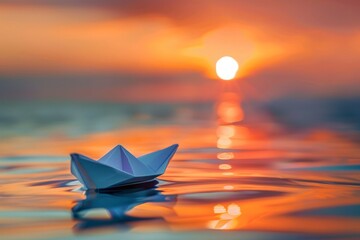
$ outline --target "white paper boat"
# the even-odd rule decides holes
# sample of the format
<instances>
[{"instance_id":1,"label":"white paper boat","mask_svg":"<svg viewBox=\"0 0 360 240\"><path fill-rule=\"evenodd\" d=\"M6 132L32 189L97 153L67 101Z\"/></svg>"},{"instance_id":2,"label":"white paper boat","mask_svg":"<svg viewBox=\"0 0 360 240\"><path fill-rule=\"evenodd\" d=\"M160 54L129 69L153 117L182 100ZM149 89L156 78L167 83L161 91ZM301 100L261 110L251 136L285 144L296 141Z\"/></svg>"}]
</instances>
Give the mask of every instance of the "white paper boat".
<instances>
[{"instance_id":1,"label":"white paper boat","mask_svg":"<svg viewBox=\"0 0 360 240\"><path fill-rule=\"evenodd\" d=\"M97 161L76 153L71 154L71 173L88 189L101 189L118 187L132 184L136 184L149 181L163 174L167 167L169 162L175 153L178 147L178 143L166 148L137 158L134 156L122 146L118 145Z\"/></svg>"}]
</instances>

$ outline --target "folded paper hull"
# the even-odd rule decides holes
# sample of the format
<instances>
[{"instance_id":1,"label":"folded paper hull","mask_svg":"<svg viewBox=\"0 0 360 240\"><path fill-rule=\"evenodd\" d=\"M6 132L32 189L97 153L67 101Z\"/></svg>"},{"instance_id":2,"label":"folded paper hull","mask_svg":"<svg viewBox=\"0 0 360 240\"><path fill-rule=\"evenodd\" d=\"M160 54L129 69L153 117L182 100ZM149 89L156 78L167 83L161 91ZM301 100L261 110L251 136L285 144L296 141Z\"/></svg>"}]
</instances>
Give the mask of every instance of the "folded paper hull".
<instances>
[{"instance_id":1,"label":"folded paper hull","mask_svg":"<svg viewBox=\"0 0 360 240\"><path fill-rule=\"evenodd\" d=\"M71 173L88 189L99 189L112 188L149 181L163 174L169 162L175 153L179 145L175 144L167 148L136 158L123 147L118 145L102 158L97 161L91 159L85 156L78 154L71 154Z\"/></svg>"}]
</instances>

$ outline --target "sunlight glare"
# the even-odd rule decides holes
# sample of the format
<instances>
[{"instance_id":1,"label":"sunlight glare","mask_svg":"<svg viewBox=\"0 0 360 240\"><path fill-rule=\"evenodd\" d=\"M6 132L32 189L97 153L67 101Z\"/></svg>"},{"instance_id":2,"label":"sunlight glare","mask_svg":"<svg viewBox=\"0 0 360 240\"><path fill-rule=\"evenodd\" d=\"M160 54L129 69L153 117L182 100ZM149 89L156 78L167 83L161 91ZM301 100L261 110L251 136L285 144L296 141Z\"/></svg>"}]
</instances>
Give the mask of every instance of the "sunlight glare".
<instances>
[{"instance_id":1,"label":"sunlight glare","mask_svg":"<svg viewBox=\"0 0 360 240\"><path fill-rule=\"evenodd\" d=\"M231 80L235 77L237 72L239 68L239 66L236 60L233 58L229 56L223 56L225 57L221 57L216 63L216 72L219 78L220 78L223 80Z\"/></svg>"}]
</instances>

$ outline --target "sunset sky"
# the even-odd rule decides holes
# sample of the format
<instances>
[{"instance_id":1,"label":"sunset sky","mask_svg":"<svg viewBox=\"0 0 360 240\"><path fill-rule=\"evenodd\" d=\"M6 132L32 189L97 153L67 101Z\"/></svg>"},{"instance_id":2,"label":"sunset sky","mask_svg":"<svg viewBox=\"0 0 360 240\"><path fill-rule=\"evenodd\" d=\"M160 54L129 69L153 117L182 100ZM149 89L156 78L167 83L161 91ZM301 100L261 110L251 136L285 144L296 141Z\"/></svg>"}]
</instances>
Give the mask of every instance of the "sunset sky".
<instances>
[{"instance_id":1,"label":"sunset sky","mask_svg":"<svg viewBox=\"0 0 360 240\"><path fill-rule=\"evenodd\" d=\"M240 68L236 79L246 98L274 98L291 95L324 97L355 96L360 90L360 2L355 0L289 0L257 0L253 1L227 0L169 1L163 0L141 1L116 1L108 0L98 1L40 0L6 1L0 2L0 99L30 99L130 101L188 101L209 100L215 95L219 80L215 80L215 63L218 58L228 54L238 60Z\"/></svg>"}]
</instances>

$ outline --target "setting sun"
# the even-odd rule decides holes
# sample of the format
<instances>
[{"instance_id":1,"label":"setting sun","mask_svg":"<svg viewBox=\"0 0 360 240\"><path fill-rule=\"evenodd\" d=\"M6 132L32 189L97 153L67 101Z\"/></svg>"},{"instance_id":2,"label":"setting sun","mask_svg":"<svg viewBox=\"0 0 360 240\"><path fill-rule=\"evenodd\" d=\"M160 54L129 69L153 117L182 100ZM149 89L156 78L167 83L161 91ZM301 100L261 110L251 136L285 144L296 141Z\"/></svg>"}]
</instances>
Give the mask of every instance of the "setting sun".
<instances>
[{"instance_id":1,"label":"setting sun","mask_svg":"<svg viewBox=\"0 0 360 240\"><path fill-rule=\"evenodd\" d=\"M223 80L231 80L235 77L237 72L239 68L239 66L236 60L233 58L229 56L225 56L221 58L216 62L216 72L219 78L220 78Z\"/></svg>"}]
</instances>

